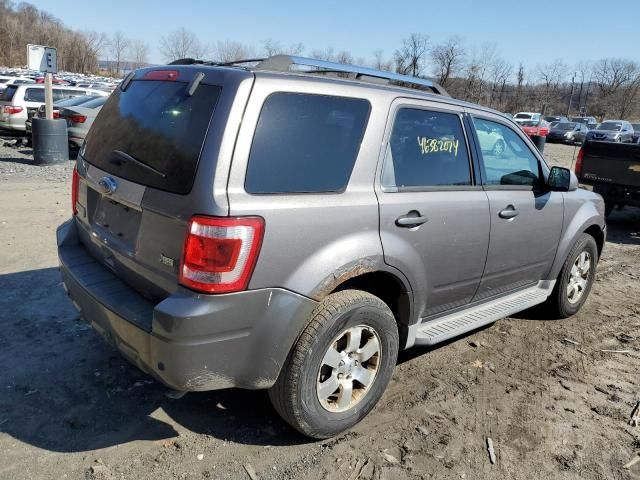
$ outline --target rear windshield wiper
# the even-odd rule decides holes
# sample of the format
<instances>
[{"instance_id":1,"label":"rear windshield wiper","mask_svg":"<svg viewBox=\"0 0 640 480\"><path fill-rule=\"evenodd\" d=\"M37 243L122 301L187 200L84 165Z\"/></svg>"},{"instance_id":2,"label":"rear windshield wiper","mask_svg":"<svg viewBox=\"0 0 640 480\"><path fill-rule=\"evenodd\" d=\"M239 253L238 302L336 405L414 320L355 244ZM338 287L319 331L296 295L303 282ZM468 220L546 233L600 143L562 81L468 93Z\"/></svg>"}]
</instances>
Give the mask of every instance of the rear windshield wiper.
<instances>
[{"instance_id":1,"label":"rear windshield wiper","mask_svg":"<svg viewBox=\"0 0 640 480\"><path fill-rule=\"evenodd\" d=\"M118 150L115 150L112 152L113 156L110 160L110 162L115 164L120 165L124 162L125 163L131 162L136 164L162 177L162 178L166 178L166 174L145 163L126 153Z\"/></svg>"}]
</instances>

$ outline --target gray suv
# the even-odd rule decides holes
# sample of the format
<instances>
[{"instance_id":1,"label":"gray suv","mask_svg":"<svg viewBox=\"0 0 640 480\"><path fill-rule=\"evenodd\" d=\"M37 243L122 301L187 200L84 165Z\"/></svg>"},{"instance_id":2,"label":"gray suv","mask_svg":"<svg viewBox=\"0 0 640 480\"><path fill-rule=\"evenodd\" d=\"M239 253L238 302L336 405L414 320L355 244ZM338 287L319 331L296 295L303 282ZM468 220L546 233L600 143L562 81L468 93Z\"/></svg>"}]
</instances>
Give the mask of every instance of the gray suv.
<instances>
[{"instance_id":1,"label":"gray suv","mask_svg":"<svg viewBox=\"0 0 640 480\"><path fill-rule=\"evenodd\" d=\"M81 316L133 363L176 391L199 391L228 388L267 389L275 409L290 425L312 438L328 438L353 426L370 412L390 382L399 349L438 344L540 303L559 318L577 313L588 297L605 237L602 197L577 187L576 175L564 168L550 168L519 126L502 113L452 99L441 87L427 80L298 57L277 56L252 64L215 64L191 61L134 71L126 78L100 111L78 156L72 184L73 216L56 231L64 285Z\"/></svg>"}]
</instances>

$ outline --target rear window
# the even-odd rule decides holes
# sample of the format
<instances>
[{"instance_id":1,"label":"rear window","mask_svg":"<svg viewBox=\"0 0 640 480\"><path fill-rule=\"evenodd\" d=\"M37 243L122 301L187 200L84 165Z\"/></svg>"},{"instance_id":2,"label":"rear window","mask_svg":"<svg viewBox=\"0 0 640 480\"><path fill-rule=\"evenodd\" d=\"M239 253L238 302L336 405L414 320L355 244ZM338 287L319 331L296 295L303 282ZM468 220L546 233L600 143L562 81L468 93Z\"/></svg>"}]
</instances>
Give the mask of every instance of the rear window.
<instances>
[{"instance_id":1,"label":"rear window","mask_svg":"<svg viewBox=\"0 0 640 480\"><path fill-rule=\"evenodd\" d=\"M267 98L260 114L250 153L245 182L245 191L255 194L338 192L345 189L358 154L368 119L370 108L369 101L354 98L292 93L274 93Z\"/></svg>"},{"instance_id":2,"label":"rear window","mask_svg":"<svg viewBox=\"0 0 640 480\"><path fill-rule=\"evenodd\" d=\"M91 100L85 101L79 104L78 106L82 106L83 108L87 108L94 109L102 106L105 104L108 97L93 97Z\"/></svg>"},{"instance_id":3,"label":"rear window","mask_svg":"<svg viewBox=\"0 0 640 480\"><path fill-rule=\"evenodd\" d=\"M8 85L5 90L4 90L0 96L0 100L5 101L11 101L13 98L18 88L17 86L12 85Z\"/></svg>"},{"instance_id":4,"label":"rear window","mask_svg":"<svg viewBox=\"0 0 640 480\"><path fill-rule=\"evenodd\" d=\"M213 110L220 95L221 87L200 84L192 96L186 95L188 83L138 80L132 82L124 93L119 88L111 95L101 110L88 135L84 156L88 162L110 173L147 186L185 195L191 190L196 172L201 149Z\"/></svg>"}]
</instances>

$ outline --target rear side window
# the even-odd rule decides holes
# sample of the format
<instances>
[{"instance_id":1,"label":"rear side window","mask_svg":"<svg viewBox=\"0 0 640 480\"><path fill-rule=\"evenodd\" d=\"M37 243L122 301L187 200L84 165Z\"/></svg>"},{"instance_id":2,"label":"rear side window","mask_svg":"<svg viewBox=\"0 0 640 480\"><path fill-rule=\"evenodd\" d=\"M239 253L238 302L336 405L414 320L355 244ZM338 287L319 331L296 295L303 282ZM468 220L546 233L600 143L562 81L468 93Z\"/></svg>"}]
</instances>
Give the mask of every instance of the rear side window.
<instances>
[{"instance_id":1,"label":"rear side window","mask_svg":"<svg viewBox=\"0 0 640 480\"><path fill-rule=\"evenodd\" d=\"M34 102L45 102L44 95L44 88L28 88L25 90L24 99L25 101ZM55 91L54 93L54 99L55 97Z\"/></svg>"},{"instance_id":2,"label":"rear side window","mask_svg":"<svg viewBox=\"0 0 640 480\"><path fill-rule=\"evenodd\" d=\"M385 161L382 183L384 187L438 187L471 185L471 172L468 153L460 118L457 114L409 108L402 108L396 115Z\"/></svg>"},{"instance_id":3,"label":"rear side window","mask_svg":"<svg viewBox=\"0 0 640 480\"><path fill-rule=\"evenodd\" d=\"M345 189L358 154L370 112L370 104L367 100L353 98L293 93L274 93L267 98L262 108L253 140L246 173L245 188L248 193L259 194L337 192Z\"/></svg>"},{"instance_id":4,"label":"rear side window","mask_svg":"<svg viewBox=\"0 0 640 480\"><path fill-rule=\"evenodd\" d=\"M133 80L125 92L118 89L110 96L98 115L88 135L84 156L88 162L108 172L137 183L175 193L186 194L192 189L201 150L212 114L222 89L217 86L200 84L192 96L187 95L188 82Z\"/></svg>"},{"instance_id":5,"label":"rear side window","mask_svg":"<svg viewBox=\"0 0 640 480\"><path fill-rule=\"evenodd\" d=\"M5 101L11 101L13 98L18 88L17 86L12 85L8 85L5 90L4 90L0 96L0 100Z\"/></svg>"}]
</instances>

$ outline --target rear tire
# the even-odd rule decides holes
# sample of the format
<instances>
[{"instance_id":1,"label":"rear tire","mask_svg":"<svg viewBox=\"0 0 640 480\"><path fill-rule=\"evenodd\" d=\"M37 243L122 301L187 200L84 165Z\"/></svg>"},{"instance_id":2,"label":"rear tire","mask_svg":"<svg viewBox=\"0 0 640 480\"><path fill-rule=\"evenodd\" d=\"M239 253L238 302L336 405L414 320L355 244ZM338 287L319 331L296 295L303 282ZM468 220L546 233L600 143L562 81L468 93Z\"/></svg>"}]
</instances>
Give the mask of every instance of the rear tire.
<instances>
[{"instance_id":1,"label":"rear tire","mask_svg":"<svg viewBox=\"0 0 640 480\"><path fill-rule=\"evenodd\" d=\"M595 240L591 235L583 233L574 245L566 259L553 291L546 303L546 308L554 318L567 318L578 312L585 303L593 284L598 257L598 248ZM587 261L589 269L585 267Z\"/></svg>"},{"instance_id":2,"label":"rear tire","mask_svg":"<svg viewBox=\"0 0 640 480\"><path fill-rule=\"evenodd\" d=\"M357 290L346 290L329 295L316 307L308 324L294 345L276 383L269 391L270 400L281 417L295 429L307 436L318 439L332 437L356 425L372 410L382 395L392 375L397 359L399 340L397 325L391 310L382 300L366 292Z\"/></svg>"}]
</instances>

